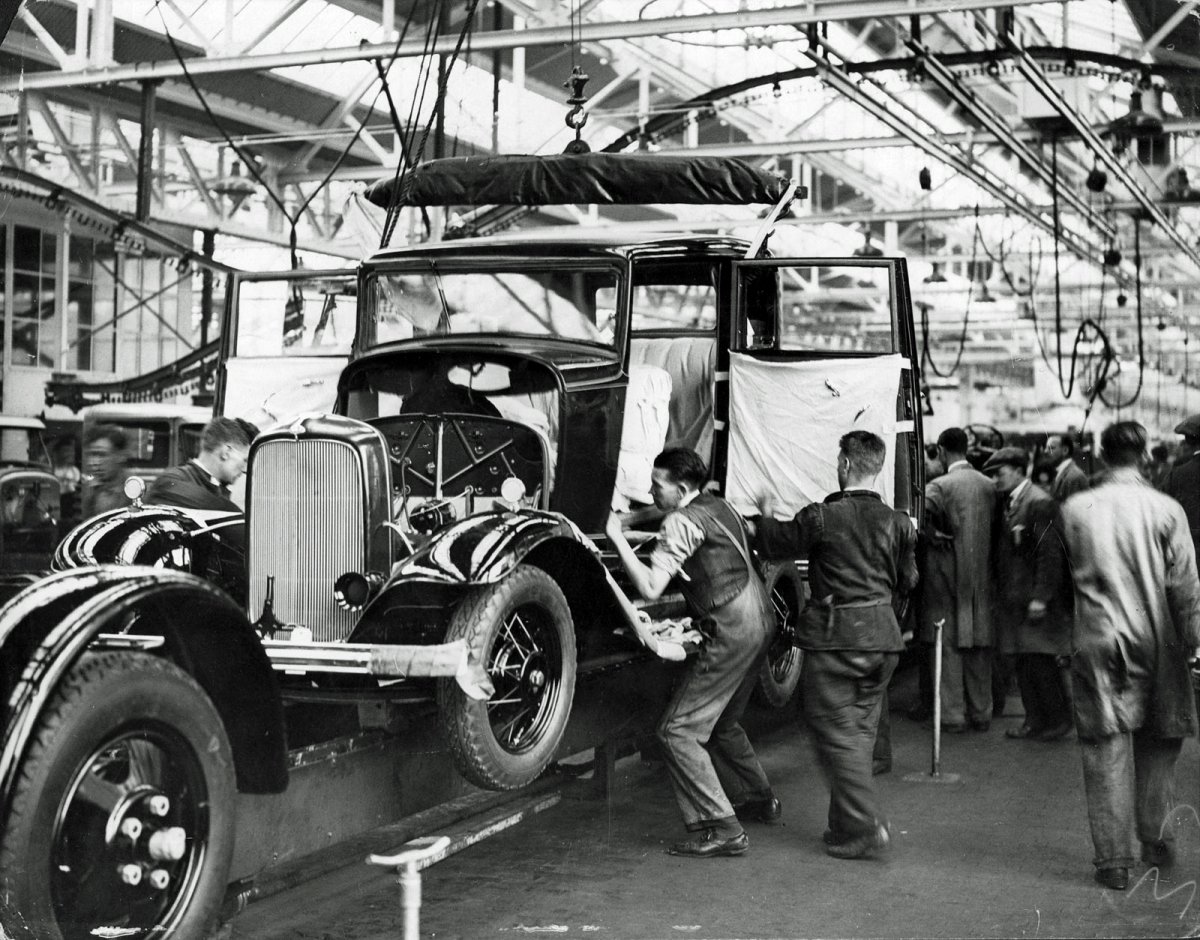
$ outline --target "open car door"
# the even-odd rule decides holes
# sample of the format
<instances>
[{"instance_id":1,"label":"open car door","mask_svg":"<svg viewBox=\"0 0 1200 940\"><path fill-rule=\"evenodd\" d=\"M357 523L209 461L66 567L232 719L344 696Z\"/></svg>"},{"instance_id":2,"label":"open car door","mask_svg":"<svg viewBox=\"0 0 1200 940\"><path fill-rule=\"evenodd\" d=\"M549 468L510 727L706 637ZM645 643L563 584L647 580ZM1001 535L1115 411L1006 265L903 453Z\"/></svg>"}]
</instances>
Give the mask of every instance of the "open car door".
<instances>
[{"instance_id":1,"label":"open car door","mask_svg":"<svg viewBox=\"0 0 1200 940\"><path fill-rule=\"evenodd\" d=\"M724 455L725 496L743 513L753 513L758 495L773 493L779 517L789 516L838 489L835 461L840 436L858 427L880 435L888 446L888 457L878 485L885 502L909 513L919 525L923 509L923 461L914 328L906 264L903 258L856 257L852 258L786 258L736 261L728 373L728 396L718 395L717 418L725 420Z\"/></svg>"},{"instance_id":2,"label":"open car door","mask_svg":"<svg viewBox=\"0 0 1200 940\"><path fill-rule=\"evenodd\" d=\"M247 419L263 430L301 413L333 410L338 378L350 356L356 323L357 269L310 270L263 273L237 273L230 276L224 314L222 364L217 387L217 414Z\"/></svg>"}]
</instances>

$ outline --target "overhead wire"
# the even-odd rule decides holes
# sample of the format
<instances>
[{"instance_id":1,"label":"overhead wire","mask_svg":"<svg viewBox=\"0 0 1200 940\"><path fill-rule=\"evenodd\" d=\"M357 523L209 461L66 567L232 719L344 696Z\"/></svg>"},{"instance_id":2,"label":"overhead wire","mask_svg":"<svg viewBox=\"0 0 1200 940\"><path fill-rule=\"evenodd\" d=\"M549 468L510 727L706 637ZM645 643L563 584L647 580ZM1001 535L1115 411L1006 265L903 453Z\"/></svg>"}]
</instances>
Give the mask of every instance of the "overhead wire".
<instances>
[{"instance_id":1,"label":"overhead wire","mask_svg":"<svg viewBox=\"0 0 1200 940\"><path fill-rule=\"evenodd\" d=\"M293 212L289 212L286 203L260 172L253 154L247 154L234 140L212 109L205 95L192 74L161 9L161 0L153 0L163 26L164 34L186 80L205 113L210 123L275 205L289 222L289 249L292 269L299 268L297 227L301 217L315 198L328 184L361 136L383 88L377 91L369 107L367 116L359 125L326 174L314 189ZM414 5L396 41L388 65L389 70L397 58L415 9ZM381 70L381 78L386 74L386 70Z\"/></svg>"},{"instance_id":2,"label":"overhead wire","mask_svg":"<svg viewBox=\"0 0 1200 940\"><path fill-rule=\"evenodd\" d=\"M450 75L461 54L464 43L472 31L476 11L480 0L468 0L465 10L463 24L452 52L442 71L437 90L439 100L444 99ZM399 216L399 204L402 186L405 177L412 167L398 163L393 179L390 202L385 219L380 246L384 247L389 243ZM424 149L436 119L431 115L424 128L418 146L409 148L416 161L423 159ZM425 80L419 97L422 106L427 92L429 76L431 72L430 56L426 54ZM436 27L429 32L431 37L435 34L440 38L441 11L446 0L439 0L437 8ZM426 45L427 51L438 39L430 38ZM414 98L414 108L418 104Z\"/></svg>"},{"instance_id":3,"label":"overhead wire","mask_svg":"<svg viewBox=\"0 0 1200 940\"><path fill-rule=\"evenodd\" d=\"M922 362L927 364L932 372L939 377L948 379L954 376L962 362L966 347L975 282L974 273L976 268L981 232L979 225L979 205L975 206L975 219L970 266L971 276L969 283L958 347L953 364L946 371L942 371L933 360L930 344L930 335L929 304L920 304L922 331Z\"/></svg>"}]
</instances>

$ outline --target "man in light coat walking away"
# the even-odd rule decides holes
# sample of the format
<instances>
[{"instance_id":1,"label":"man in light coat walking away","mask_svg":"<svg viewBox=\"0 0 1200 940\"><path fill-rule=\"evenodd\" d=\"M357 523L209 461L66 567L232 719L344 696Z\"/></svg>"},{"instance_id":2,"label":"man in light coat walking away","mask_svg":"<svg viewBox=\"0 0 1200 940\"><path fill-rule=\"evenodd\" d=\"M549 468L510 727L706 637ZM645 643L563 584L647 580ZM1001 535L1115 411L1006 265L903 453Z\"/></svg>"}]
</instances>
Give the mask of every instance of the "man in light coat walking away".
<instances>
[{"instance_id":1,"label":"man in light coat walking away","mask_svg":"<svg viewBox=\"0 0 1200 940\"><path fill-rule=\"evenodd\" d=\"M1189 666L1200 642L1200 584L1187 519L1180 504L1150 486L1138 469L1148 440L1145 429L1137 422L1117 422L1102 432L1102 455L1110 470L1095 486L1068 499L1063 508L1063 528L1075 584L1072 670L1075 718L1081 749L1090 828L1095 849L1096 880L1110 889L1124 890L1128 885L1134 835L1141 842L1141 859L1151 865L1168 865L1174 859L1174 838L1170 816L1173 806L1174 769L1184 738L1196 735L1197 716Z\"/></svg>"},{"instance_id":2,"label":"man in light coat walking away","mask_svg":"<svg viewBox=\"0 0 1200 940\"><path fill-rule=\"evenodd\" d=\"M988 731L992 712L991 666L993 635L991 585L991 549L995 490L991 480L971 466L966 458L967 434L960 428L948 428L939 435L938 446L946 473L926 484L927 506L947 522L953 540L954 572L953 595L942 633L943 664L940 688L943 730L954 733L970 730Z\"/></svg>"}]
</instances>

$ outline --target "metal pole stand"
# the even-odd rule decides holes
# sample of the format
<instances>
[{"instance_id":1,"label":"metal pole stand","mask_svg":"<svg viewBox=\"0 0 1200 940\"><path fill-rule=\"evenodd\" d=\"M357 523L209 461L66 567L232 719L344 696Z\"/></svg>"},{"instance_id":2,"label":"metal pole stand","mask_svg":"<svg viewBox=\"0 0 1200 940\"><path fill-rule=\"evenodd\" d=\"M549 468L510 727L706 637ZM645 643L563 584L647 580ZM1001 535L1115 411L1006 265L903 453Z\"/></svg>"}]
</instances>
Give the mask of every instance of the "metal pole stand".
<instances>
[{"instance_id":1,"label":"metal pole stand","mask_svg":"<svg viewBox=\"0 0 1200 940\"><path fill-rule=\"evenodd\" d=\"M940 620L935 623L933 684L934 688L933 711L933 730L931 764L931 769L928 774L918 773L907 774L902 778L908 782L947 783L961 783L960 775L952 773L942 774L941 769L940 740L941 736L941 687L942 657L942 633L944 620Z\"/></svg>"},{"instance_id":2,"label":"metal pole stand","mask_svg":"<svg viewBox=\"0 0 1200 940\"><path fill-rule=\"evenodd\" d=\"M403 940L419 940L419 921L421 902L421 879L419 870L432 864L449 848L451 841L449 837L420 837L407 842L408 850L392 856L370 855L367 860L369 864L398 869L404 925Z\"/></svg>"}]
</instances>

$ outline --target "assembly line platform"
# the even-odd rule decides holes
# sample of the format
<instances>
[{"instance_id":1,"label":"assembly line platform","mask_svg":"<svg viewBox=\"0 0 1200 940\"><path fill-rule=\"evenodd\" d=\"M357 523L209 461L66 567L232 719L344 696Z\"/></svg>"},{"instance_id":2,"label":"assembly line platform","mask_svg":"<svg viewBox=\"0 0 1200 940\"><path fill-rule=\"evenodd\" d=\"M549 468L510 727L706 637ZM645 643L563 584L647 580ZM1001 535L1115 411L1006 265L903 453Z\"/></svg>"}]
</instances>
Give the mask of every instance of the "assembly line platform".
<instances>
[{"instance_id":1,"label":"assembly line platform","mask_svg":"<svg viewBox=\"0 0 1200 940\"><path fill-rule=\"evenodd\" d=\"M664 847L684 836L664 768L633 753L617 762L607 797L584 778L564 785L558 802L543 800L539 811L423 871L422 936L432 938L761 938L1200 937L1200 748L1187 741L1179 764L1176 818L1179 860L1171 870L1133 869L1129 891L1113 892L1095 884L1078 745L1072 738L1050 744L1007 739L1003 731L1021 722L1019 699L1011 696L1007 715L993 721L990 731L944 737L942 770L960 776L956 784L920 780L929 769L931 729L903 717L911 699L911 676L903 676L892 697L893 770L877 780L894 828L893 848L882 858L846 862L826 856L821 841L828 799L800 715L749 715L759 753L785 808L781 826L748 825L751 850L743 857L698 860L667 856ZM381 940L403 936L396 875L357 862L252 904L226 930L227 936L241 940Z\"/></svg>"}]
</instances>

